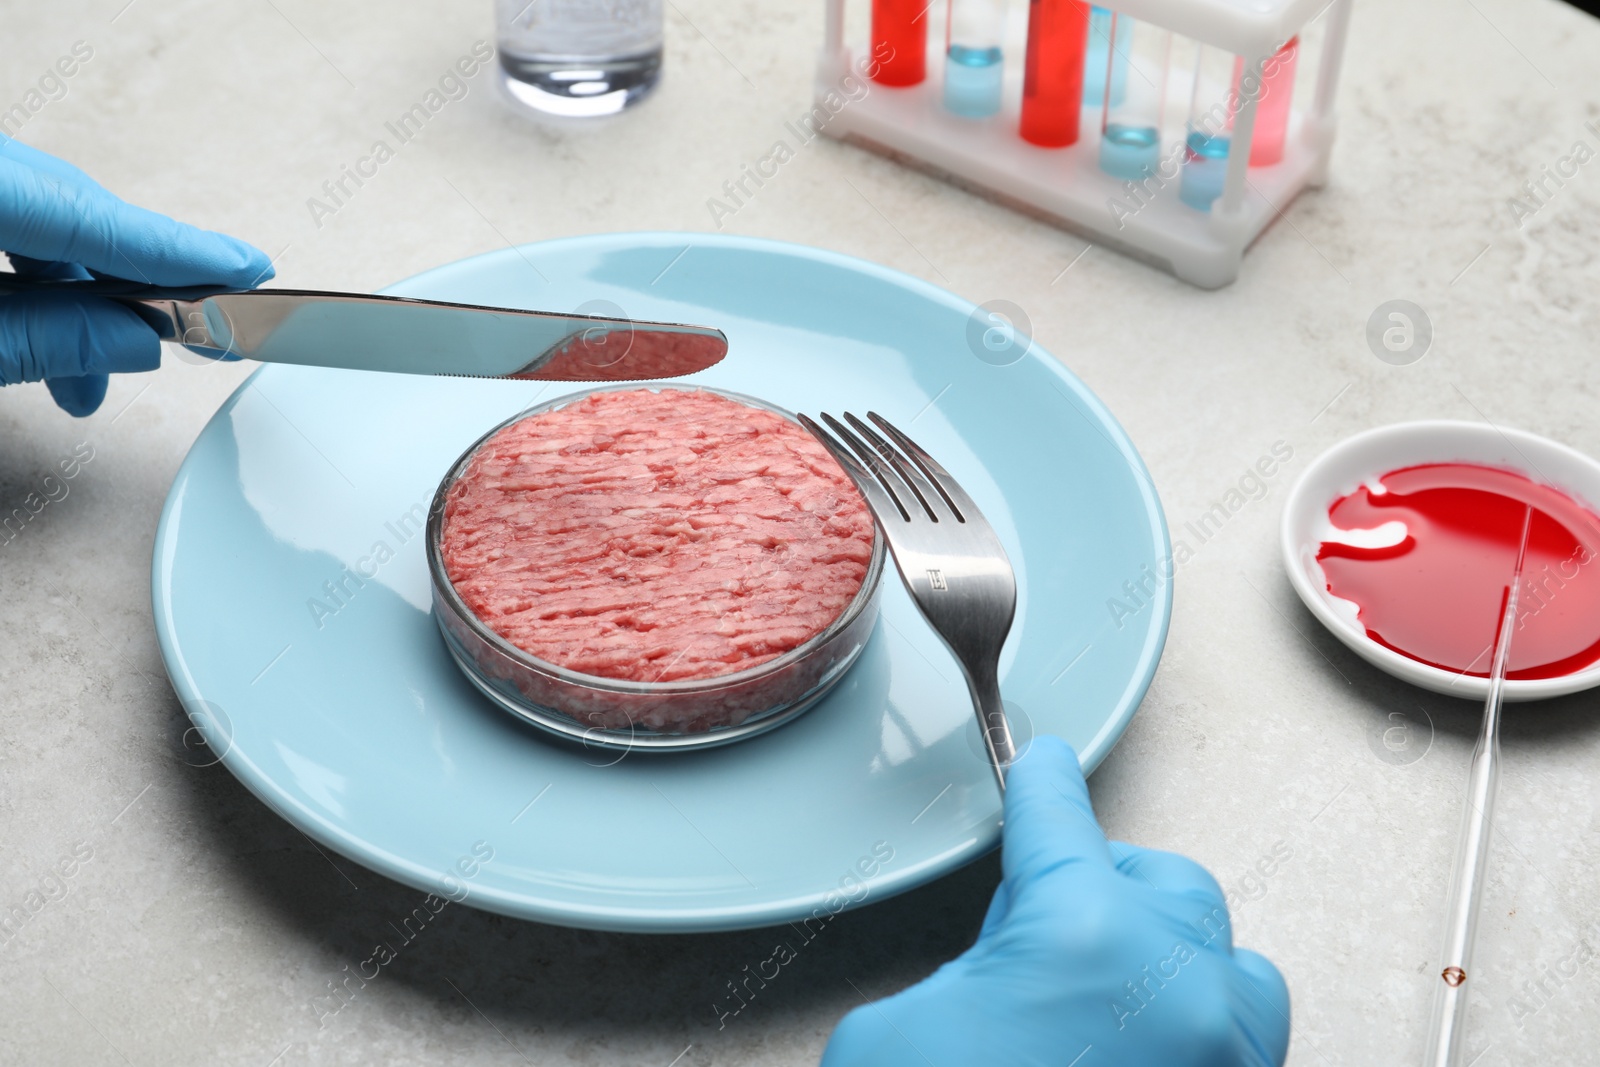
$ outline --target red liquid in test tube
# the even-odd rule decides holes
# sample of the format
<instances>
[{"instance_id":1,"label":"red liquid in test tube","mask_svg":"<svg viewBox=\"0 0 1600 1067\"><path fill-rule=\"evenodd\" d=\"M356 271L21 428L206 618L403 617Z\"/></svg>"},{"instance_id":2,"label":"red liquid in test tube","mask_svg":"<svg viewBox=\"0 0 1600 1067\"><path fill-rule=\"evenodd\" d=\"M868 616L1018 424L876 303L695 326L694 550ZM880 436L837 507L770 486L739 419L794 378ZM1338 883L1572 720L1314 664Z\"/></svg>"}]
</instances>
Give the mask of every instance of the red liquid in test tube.
<instances>
[{"instance_id":1,"label":"red liquid in test tube","mask_svg":"<svg viewBox=\"0 0 1600 1067\"><path fill-rule=\"evenodd\" d=\"M928 23L926 12L932 0L873 0L871 14L872 57L879 63L873 80L883 85L901 87L917 85L924 80Z\"/></svg>"},{"instance_id":2,"label":"red liquid in test tube","mask_svg":"<svg viewBox=\"0 0 1600 1067\"><path fill-rule=\"evenodd\" d=\"M1262 65L1261 88L1257 108L1249 160L1249 166L1266 166L1280 162L1283 155L1289 122L1298 48L1298 36L1292 38ZM1240 89L1243 61L1242 57L1235 61L1234 86Z\"/></svg>"},{"instance_id":3,"label":"red liquid in test tube","mask_svg":"<svg viewBox=\"0 0 1600 1067\"><path fill-rule=\"evenodd\" d=\"M1030 0L1020 133L1024 140L1045 147L1071 146L1078 140L1085 58L1090 12L1089 5L1075 0Z\"/></svg>"}]
</instances>

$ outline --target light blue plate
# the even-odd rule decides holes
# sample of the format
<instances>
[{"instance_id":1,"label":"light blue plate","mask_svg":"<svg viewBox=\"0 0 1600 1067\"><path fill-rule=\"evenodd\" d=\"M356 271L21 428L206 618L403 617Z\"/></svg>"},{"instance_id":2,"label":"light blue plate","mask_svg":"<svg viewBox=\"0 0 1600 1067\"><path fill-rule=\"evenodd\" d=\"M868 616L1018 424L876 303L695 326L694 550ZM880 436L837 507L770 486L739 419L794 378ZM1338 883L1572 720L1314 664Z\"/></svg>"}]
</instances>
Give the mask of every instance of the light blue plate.
<instances>
[{"instance_id":1,"label":"light blue plate","mask_svg":"<svg viewBox=\"0 0 1600 1067\"><path fill-rule=\"evenodd\" d=\"M270 806L318 842L397 880L509 915L576 926L635 931L702 931L771 925L914 888L994 848L1001 808L960 672L889 573L879 625L860 661L825 702L767 736L704 753L629 756L561 747L488 703L455 669L431 619L421 526L438 478L481 432L530 404L582 386L385 375L277 365L255 373L209 422L181 468L164 510L154 552L153 599L162 653L179 697L229 769ZM565 310L600 299L635 317L713 324L726 330L732 349L724 363L691 379L762 397L794 411L879 410L939 457L991 518L1017 570L1020 606L1002 664L1003 689L1024 733L1059 733L1093 769L1123 732L1152 679L1168 626L1171 586L1147 579L1169 552L1164 522L1144 466L1116 421L1082 383L1039 349L1004 367L977 359L968 335L973 305L916 279L866 262L795 245L699 234L621 234L561 240L481 256L419 275L387 292L471 303ZM1125 581L1154 591L1129 600Z\"/></svg>"}]
</instances>

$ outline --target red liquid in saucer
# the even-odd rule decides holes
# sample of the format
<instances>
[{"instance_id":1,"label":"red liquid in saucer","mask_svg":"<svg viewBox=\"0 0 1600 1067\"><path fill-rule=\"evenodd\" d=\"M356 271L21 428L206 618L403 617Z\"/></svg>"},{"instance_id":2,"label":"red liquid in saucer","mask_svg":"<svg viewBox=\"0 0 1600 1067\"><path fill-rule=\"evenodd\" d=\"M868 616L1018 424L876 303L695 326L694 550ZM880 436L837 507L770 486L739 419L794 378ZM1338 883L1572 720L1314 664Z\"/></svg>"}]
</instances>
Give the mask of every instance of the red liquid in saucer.
<instances>
[{"instance_id":1,"label":"red liquid in saucer","mask_svg":"<svg viewBox=\"0 0 1600 1067\"><path fill-rule=\"evenodd\" d=\"M1552 678L1569 674L1600 661L1600 518L1559 491L1511 471L1472 464L1450 463L1407 467L1382 476L1378 493L1366 485L1329 507L1331 524L1339 531L1373 531L1387 523L1403 524L1384 537L1368 534L1369 543L1385 542L1388 547L1357 547L1360 536L1322 542L1317 553L1330 594L1359 605L1358 617L1370 638L1413 659L1449 670L1486 678L1505 588L1513 572L1527 506L1534 507L1507 678L1516 679Z\"/></svg>"}]
</instances>

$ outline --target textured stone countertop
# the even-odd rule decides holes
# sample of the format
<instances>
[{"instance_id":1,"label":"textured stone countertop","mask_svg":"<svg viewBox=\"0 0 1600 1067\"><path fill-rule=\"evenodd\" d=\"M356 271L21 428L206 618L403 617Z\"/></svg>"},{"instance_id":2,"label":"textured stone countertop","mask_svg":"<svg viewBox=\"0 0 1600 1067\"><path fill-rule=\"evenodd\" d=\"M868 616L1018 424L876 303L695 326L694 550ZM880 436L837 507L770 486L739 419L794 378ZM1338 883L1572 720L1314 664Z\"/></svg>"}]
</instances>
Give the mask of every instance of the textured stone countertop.
<instances>
[{"instance_id":1,"label":"textured stone countertop","mask_svg":"<svg viewBox=\"0 0 1600 1067\"><path fill-rule=\"evenodd\" d=\"M1553 0L1360 0L1353 16L1330 186L1300 198L1248 255L1236 285L1209 293L872 154L822 139L804 148L722 227L839 250L924 277L974 301L1006 298L1027 310L1038 338L1106 400L1147 460L1175 532L1281 441L1294 458L1180 570L1169 644L1144 706L1091 787L1111 835L1195 856L1240 895L1236 938L1278 961L1294 994L1294 1065L1418 1062L1476 706L1402 686L1349 654L1301 608L1277 560L1276 523L1289 483L1322 448L1359 429L1419 416L1485 420L1542 433L1599 456L1600 163L1586 162L1534 200L1521 188L1585 143L1600 148L1600 25ZM810 1065L859 988L876 997L919 979L970 942L998 875L993 857L927 887L847 915L752 1007L719 1031L711 1005L740 962L765 957L771 932L652 937L561 930L460 908L323 1028L309 1004L414 892L315 848L222 770L183 761L184 718L159 658L148 591L152 537L167 488L196 433L250 369L168 361L158 373L117 379L101 412L77 422L56 411L41 385L0 390L0 512L10 513L83 441L94 453L69 490L0 547L0 909L24 903L75 850L92 855L0 947L0 1062L14 1064L532 1063ZM705 203L807 108L821 3L669 3L667 79L647 107L597 128L552 134L510 115L483 73L345 205L315 221L306 202L493 29L488 1L363 3L60 0L7 11L0 108L22 99L78 40L94 54L19 131L23 140L75 162L128 200L246 238L279 259L279 285L369 291L433 266L504 245L599 231L715 228ZM1500 832L1484 907L1470 1045L1479 1065L1592 1062L1600 1043L1600 788L1600 716L1592 693L1512 709L1505 726ZM1421 304L1436 330L1426 358L1406 367L1378 361L1363 338L1370 312L1392 298Z\"/></svg>"}]
</instances>

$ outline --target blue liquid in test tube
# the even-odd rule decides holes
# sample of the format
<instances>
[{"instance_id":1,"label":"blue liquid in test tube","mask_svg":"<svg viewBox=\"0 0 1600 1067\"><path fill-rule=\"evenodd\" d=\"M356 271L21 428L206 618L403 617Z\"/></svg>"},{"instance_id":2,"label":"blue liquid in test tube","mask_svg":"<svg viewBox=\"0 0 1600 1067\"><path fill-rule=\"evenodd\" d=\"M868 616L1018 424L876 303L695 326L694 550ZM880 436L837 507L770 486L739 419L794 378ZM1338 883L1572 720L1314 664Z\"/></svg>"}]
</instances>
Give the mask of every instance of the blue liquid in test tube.
<instances>
[{"instance_id":1,"label":"blue liquid in test tube","mask_svg":"<svg viewBox=\"0 0 1600 1067\"><path fill-rule=\"evenodd\" d=\"M1223 134L1209 135L1202 130L1191 127L1187 132L1180 198L1185 204L1206 212L1222 193L1227 171L1230 136Z\"/></svg>"},{"instance_id":2,"label":"blue liquid in test tube","mask_svg":"<svg viewBox=\"0 0 1600 1067\"><path fill-rule=\"evenodd\" d=\"M1227 174L1233 115L1228 106L1229 91L1232 84L1233 55L1211 46L1201 46L1196 62L1194 86L1186 130L1185 149L1179 199L1197 210L1208 211L1223 191Z\"/></svg>"},{"instance_id":3,"label":"blue liquid in test tube","mask_svg":"<svg viewBox=\"0 0 1600 1067\"><path fill-rule=\"evenodd\" d=\"M1156 174L1160 164L1161 134L1171 42L1171 32L1118 13L1110 30L1111 53L1123 64L1126 77L1120 100L1113 86L1102 112L1102 134L1099 158L1101 170L1120 179L1138 182Z\"/></svg>"},{"instance_id":4,"label":"blue liquid in test tube","mask_svg":"<svg viewBox=\"0 0 1600 1067\"><path fill-rule=\"evenodd\" d=\"M1107 86L1109 64L1110 88L1113 105L1122 104L1126 90L1127 70L1126 54L1110 47L1115 14L1105 7L1092 6L1085 64L1083 99L1085 105L1099 107L1104 103Z\"/></svg>"},{"instance_id":5,"label":"blue liquid in test tube","mask_svg":"<svg viewBox=\"0 0 1600 1067\"><path fill-rule=\"evenodd\" d=\"M970 118L981 118L996 114L1000 111L1004 68L1001 43L1005 27L1005 0L950 0L944 86L944 105L951 113Z\"/></svg>"},{"instance_id":6,"label":"blue liquid in test tube","mask_svg":"<svg viewBox=\"0 0 1600 1067\"><path fill-rule=\"evenodd\" d=\"M997 47L979 48L952 44L948 50L945 78L945 106L950 112L967 117L980 118L997 113L1000 109L1003 66L1001 49Z\"/></svg>"},{"instance_id":7,"label":"blue liquid in test tube","mask_svg":"<svg viewBox=\"0 0 1600 1067\"><path fill-rule=\"evenodd\" d=\"M1155 173L1159 162L1159 129L1153 126L1132 126L1113 123L1104 128L1100 154L1100 167L1109 174L1122 179L1138 181Z\"/></svg>"}]
</instances>

